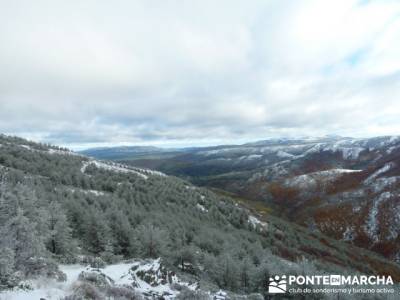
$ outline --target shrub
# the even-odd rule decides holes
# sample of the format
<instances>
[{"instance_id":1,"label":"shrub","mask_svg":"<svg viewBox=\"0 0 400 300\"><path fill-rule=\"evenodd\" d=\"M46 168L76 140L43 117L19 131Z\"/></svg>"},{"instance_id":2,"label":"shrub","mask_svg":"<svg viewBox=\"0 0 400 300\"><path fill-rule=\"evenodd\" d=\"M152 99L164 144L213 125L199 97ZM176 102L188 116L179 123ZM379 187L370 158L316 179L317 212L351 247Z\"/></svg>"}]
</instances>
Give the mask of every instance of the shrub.
<instances>
[{"instance_id":1,"label":"shrub","mask_svg":"<svg viewBox=\"0 0 400 300\"><path fill-rule=\"evenodd\" d=\"M88 256L84 256L82 259L82 264L87 264L91 266L89 267L96 268L102 268L106 266L106 264L102 258L98 257Z\"/></svg>"},{"instance_id":2,"label":"shrub","mask_svg":"<svg viewBox=\"0 0 400 300\"><path fill-rule=\"evenodd\" d=\"M54 262L50 260L40 257L32 257L27 260L24 266L26 277L33 277L42 276L46 277L53 278L59 281L66 281L66 275L58 269L58 265Z\"/></svg>"},{"instance_id":3,"label":"shrub","mask_svg":"<svg viewBox=\"0 0 400 300\"><path fill-rule=\"evenodd\" d=\"M75 285L73 291L74 289L73 295L69 296L72 297L76 297L70 299L82 299L101 300L105 300L105 298L101 293L95 286L88 282L79 282L79 283Z\"/></svg>"},{"instance_id":4,"label":"shrub","mask_svg":"<svg viewBox=\"0 0 400 300\"><path fill-rule=\"evenodd\" d=\"M81 281L90 283L97 287L104 288L109 287L113 284L113 280L105 275L105 274L98 272L86 272L84 271L79 274L78 279Z\"/></svg>"},{"instance_id":5,"label":"shrub","mask_svg":"<svg viewBox=\"0 0 400 300\"><path fill-rule=\"evenodd\" d=\"M203 292L199 291L193 291L186 288L187 289L182 290L182 292L177 296L177 300L209 300L210 298L210 296Z\"/></svg>"},{"instance_id":6,"label":"shrub","mask_svg":"<svg viewBox=\"0 0 400 300\"><path fill-rule=\"evenodd\" d=\"M261 294L255 293L254 294L250 294L247 298L249 300L263 300L264 298Z\"/></svg>"},{"instance_id":7,"label":"shrub","mask_svg":"<svg viewBox=\"0 0 400 300\"><path fill-rule=\"evenodd\" d=\"M129 288L125 287L114 287L116 286L107 288L106 293L106 295L112 299L125 300L138 300L142 299L141 295L138 294L133 290Z\"/></svg>"}]
</instances>

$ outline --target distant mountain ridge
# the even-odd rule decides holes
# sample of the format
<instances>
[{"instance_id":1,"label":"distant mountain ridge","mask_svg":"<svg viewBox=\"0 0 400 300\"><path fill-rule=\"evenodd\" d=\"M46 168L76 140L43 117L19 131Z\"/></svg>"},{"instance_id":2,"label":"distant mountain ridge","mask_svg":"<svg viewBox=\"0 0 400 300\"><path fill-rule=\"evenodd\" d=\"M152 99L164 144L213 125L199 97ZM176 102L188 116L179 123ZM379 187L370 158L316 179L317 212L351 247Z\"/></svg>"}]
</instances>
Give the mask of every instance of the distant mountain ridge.
<instances>
[{"instance_id":1,"label":"distant mountain ridge","mask_svg":"<svg viewBox=\"0 0 400 300\"><path fill-rule=\"evenodd\" d=\"M118 147L101 147L93 148L85 150L78 152L84 155L91 156L101 159L113 159L126 157L128 155L134 155L146 153L146 154L153 153L159 153L164 151L163 149L152 146L120 146Z\"/></svg>"},{"instance_id":2,"label":"distant mountain ridge","mask_svg":"<svg viewBox=\"0 0 400 300\"><path fill-rule=\"evenodd\" d=\"M166 173L188 179L194 183L224 190L246 198L263 202L266 207L272 208L275 213L333 237L376 251L395 261L400 262L400 220L399 216L400 208L400 136L386 136L370 138L357 138L333 136L326 136L318 138L295 138L271 139L247 144L198 148L167 155L162 154L157 157L130 155L124 158L120 157L116 159L135 166L150 167Z\"/></svg>"}]
</instances>

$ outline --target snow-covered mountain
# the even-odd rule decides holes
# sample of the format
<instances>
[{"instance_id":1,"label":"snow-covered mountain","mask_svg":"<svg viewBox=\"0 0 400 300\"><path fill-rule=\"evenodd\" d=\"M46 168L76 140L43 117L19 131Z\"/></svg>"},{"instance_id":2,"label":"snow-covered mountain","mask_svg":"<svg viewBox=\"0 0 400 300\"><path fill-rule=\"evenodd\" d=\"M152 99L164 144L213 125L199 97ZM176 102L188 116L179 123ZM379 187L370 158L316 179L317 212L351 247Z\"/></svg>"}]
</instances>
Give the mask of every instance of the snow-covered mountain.
<instances>
[{"instance_id":1,"label":"snow-covered mountain","mask_svg":"<svg viewBox=\"0 0 400 300\"><path fill-rule=\"evenodd\" d=\"M152 171L147 168L91 158L64 149L1 135L0 140L0 289L0 299L50 299L54 295L64 300L85 298L94 299L184 299L258 299L267 293L267 274L348 274L390 274L396 282L400 281L400 268L395 264L372 252L328 237L269 214L262 214L236 198L220 194L159 171ZM377 180L387 171L377 171L366 182ZM208 156L203 153L189 155ZM210 151L213 149L203 149L198 152Z\"/></svg>"},{"instance_id":2,"label":"snow-covered mountain","mask_svg":"<svg viewBox=\"0 0 400 300\"><path fill-rule=\"evenodd\" d=\"M329 235L375 251L396 261L400 261L400 225L399 221L400 201L399 195L400 191L400 137L390 136L371 138L354 138L333 136L318 138L272 139L245 144L192 149L172 156L146 157L129 156L122 160L136 166L150 166L163 172L189 179L194 183L224 190L249 199L261 201L275 212L301 224Z\"/></svg>"},{"instance_id":3,"label":"snow-covered mountain","mask_svg":"<svg viewBox=\"0 0 400 300\"><path fill-rule=\"evenodd\" d=\"M117 299L231 299L258 299L267 293L265 280L268 274L341 273L390 274L395 281L400 281L400 268L395 264L369 251L330 238L274 216L249 207L239 199L221 195L159 171L153 171L147 168L91 158L63 149L35 143L14 137L0 136L0 231L2 235L0 249L0 299L64 298ZM378 193L396 182L383 182L381 177L393 171L391 163L365 176L365 186L380 181L374 188ZM321 177L334 181L342 175L364 174L347 166L347 170L317 171L306 176L316 180ZM233 147L192 150L184 154L186 161L193 158L208 158L220 153L231 153ZM369 224L370 231L377 234L375 217L380 214L372 212ZM246 146L239 146L234 152L240 159ZM259 153L251 153L252 157L249 162L259 159ZM386 196L377 202L376 207L388 200ZM248 178L245 182L251 184L257 180ZM353 237L349 230L345 237ZM289 186L294 183L284 181ZM309 181L303 178L298 182Z\"/></svg>"}]
</instances>

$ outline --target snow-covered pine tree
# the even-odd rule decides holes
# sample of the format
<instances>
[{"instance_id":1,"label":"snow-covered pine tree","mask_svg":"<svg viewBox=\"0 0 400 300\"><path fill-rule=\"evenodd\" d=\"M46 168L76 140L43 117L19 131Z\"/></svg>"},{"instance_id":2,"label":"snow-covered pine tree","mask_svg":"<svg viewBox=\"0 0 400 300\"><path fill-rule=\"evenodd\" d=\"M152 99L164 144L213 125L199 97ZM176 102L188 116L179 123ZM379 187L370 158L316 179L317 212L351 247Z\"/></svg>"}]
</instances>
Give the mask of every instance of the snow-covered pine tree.
<instances>
[{"instance_id":1,"label":"snow-covered pine tree","mask_svg":"<svg viewBox=\"0 0 400 300\"><path fill-rule=\"evenodd\" d=\"M22 209L18 209L17 215L9 220L4 227L5 234L3 239L4 247L12 250L15 255L15 265L17 269L24 270L26 263L30 258L46 256L46 253L43 241L37 233L36 228L36 224L32 223L28 218L24 216Z\"/></svg>"},{"instance_id":2,"label":"snow-covered pine tree","mask_svg":"<svg viewBox=\"0 0 400 300\"><path fill-rule=\"evenodd\" d=\"M58 256L64 260L72 259L75 251L75 245L71 235L72 231L70 227L65 213L63 209L59 203L55 202L51 202L48 208L49 219L48 221L50 232L49 238L47 240L46 245L48 250L52 253Z\"/></svg>"}]
</instances>

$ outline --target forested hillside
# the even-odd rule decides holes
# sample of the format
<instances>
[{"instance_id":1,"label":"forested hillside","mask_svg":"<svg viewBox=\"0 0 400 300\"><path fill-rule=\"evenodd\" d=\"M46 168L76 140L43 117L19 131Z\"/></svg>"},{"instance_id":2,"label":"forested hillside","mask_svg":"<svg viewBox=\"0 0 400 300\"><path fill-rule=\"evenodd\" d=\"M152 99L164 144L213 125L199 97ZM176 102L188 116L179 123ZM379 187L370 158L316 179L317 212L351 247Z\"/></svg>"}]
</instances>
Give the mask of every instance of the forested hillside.
<instances>
[{"instance_id":1,"label":"forested hillside","mask_svg":"<svg viewBox=\"0 0 400 300\"><path fill-rule=\"evenodd\" d=\"M233 199L216 194L205 188L198 188L183 180L156 172L88 158L60 148L34 143L16 137L0 136L0 143L0 259L0 289L4 290L20 286L27 279L45 275L63 281L66 277L58 268L58 264L89 264L96 267L132 259L159 258L165 268L192 282L199 283L195 291L182 291L181 299L194 299L193 293L223 289L234 295L265 294L269 274L339 273L356 273L391 275L396 281L400 281L400 270L398 266L373 253L335 240L272 216L261 218L237 204ZM136 287L132 284L129 288L134 291Z\"/></svg>"},{"instance_id":2,"label":"forested hillside","mask_svg":"<svg viewBox=\"0 0 400 300\"><path fill-rule=\"evenodd\" d=\"M353 138L334 136L328 136L321 138L308 138L268 140L245 144L192 149L181 149L173 154L165 150L156 154L130 151L118 148L91 150L84 152L93 156L102 155L135 166L149 167L190 180L194 184L217 188L236 194L248 200L255 200L260 209L268 209L277 215L340 240L375 251L396 262L400 262L400 177L400 138L395 136L386 136L371 138Z\"/></svg>"}]
</instances>

